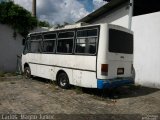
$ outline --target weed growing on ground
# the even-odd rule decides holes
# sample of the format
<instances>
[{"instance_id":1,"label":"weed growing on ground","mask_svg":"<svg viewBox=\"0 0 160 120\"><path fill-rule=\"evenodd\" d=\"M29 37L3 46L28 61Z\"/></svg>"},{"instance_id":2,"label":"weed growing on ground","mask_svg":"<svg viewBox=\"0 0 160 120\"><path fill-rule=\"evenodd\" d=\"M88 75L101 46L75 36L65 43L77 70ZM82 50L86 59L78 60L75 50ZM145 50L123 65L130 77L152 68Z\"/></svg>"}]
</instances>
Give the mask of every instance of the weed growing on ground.
<instances>
[{"instance_id":1,"label":"weed growing on ground","mask_svg":"<svg viewBox=\"0 0 160 120\"><path fill-rule=\"evenodd\" d=\"M1 71L0 72L0 77L4 77L5 75L5 73Z\"/></svg>"},{"instance_id":2,"label":"weed growing on ground","mask_svg":"<svg viewBox=\"0 0 160 120\"><path fill-rule=\"evenodd\" d=\"M75 86L74 89L74 91L78 94L83 94L83 91L81 87L79 87Z\"/></svg>"}]
</instances>

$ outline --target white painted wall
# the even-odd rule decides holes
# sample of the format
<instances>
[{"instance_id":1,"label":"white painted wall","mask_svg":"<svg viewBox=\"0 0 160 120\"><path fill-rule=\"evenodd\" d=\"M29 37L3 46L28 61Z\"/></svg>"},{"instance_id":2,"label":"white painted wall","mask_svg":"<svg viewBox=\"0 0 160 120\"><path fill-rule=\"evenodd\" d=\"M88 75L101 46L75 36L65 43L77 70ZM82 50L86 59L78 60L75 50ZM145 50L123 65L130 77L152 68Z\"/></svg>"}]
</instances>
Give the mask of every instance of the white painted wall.
<instances>
[{"instance_id":1,"label":"white painted wall","mask_svg":"<svg viewBox=\"0 0 160 120\"><path fill-rule=\"evenodd\" d=\"M0 71L11 72L15 72L16 70L17 59L17 55L21 55L21 54L23 50L22 39L23 39L21 35L17 34L17 36L15 40L13 37L13 32L14 32L12 28L6 25L2 24L0 24ZM46 31L46 29L41 28L37 28L33 31Z\"/></svg>"},{"instance_id":2,"label":"white painted wall","mask_svg":"<svg viewBox=\"0 0 160 120\"><path fill-rule=\"evenodd\" d=\"M15 71L16 69L17 59L17 55L20 55L21 54L23 49L22 42L22 37L18 34L17 38L15 40L13 37L13 33L14 31L10 27L6 25L0 24L0 71L11 72Z\"/></svg>"},{"instance_id":3,"label":"white painted wall","mask_svg":"<svg viewBox=\"0 0 160 120\"><path fill-rule=\"evenodd\" d=\"M103 15L97 18L96 18L89 23L93 24L104 23L109 23L117 25L120 25L124 27L128 28L129 16L129 7L128 9L127 4L125 4L116 9L111 12L103 14Z\"/></svg>"},{"instance_id":4,"label":"white painted wall","mask_svg":"<svg viewBox=\"0 0 160 120\"><path fill-rule=\"evenodd\" d=\"M160 12L156 12L156 13L147 14L145 15L137 16L133 18L133 26L132 26L134 33L134 56L134 64L136 71L136 83L146 86L158 88L160 88Z\"/></svg>"}]
</instances>

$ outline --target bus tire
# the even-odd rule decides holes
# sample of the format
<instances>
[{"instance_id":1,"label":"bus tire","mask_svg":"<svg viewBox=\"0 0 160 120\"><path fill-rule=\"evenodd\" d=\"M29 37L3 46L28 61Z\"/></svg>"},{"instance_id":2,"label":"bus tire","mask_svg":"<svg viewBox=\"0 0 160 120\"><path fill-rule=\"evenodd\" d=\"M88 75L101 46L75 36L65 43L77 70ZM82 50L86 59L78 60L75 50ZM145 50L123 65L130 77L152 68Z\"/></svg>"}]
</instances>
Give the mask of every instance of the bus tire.
<instances>
[{"instance_id":1,"label":"bus tire","mask_svg":"<svg viewBox=\"0 0 160 120\"><path fill-rule=\"evenodd\" d=\"M58 86L64 89L69 89L70 87L69 80L67 74L64 72L62 72L58 74L57 80Z\"/></svg>"},{"instance_id":2,"label":"bus tire","mask_svg":"<svg viewBox=\"0 0 160 120\"><path fill-rule=\"evenodd\" d=\"M31 72L30 67L25 67L24 70L24 77L27 79L31 78Z\"/></svg>"}]
</instances>

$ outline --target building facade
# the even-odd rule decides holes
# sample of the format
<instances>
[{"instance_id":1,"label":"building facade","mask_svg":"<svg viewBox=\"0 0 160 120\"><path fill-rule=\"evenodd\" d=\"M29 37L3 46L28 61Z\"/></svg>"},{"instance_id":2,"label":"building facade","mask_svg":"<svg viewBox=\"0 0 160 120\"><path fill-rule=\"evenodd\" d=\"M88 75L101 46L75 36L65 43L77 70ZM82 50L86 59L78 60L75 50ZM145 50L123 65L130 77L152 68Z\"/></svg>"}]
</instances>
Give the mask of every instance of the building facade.
<instances>
[{"instance_id":1,"label":"building facade","mask_svg":"<svg viewBox=\"0 0 160 120\"><path fill-rule=\"evenodd\" d=\"M136 73L135 83L145 86L157 88L160 88L160 57L160 23L159 25L160 17L160 8L158 8L157 4L157 0L154 0L148 3L147 4L144 0L138 1L139 0L134 0L134 6L133 8L133 4L126 0L118 0L116 3L116 0L112 0L111 2L103 6L96 11L78 21L79 22L86 22L92 24L103 23L107 23L119 25L128 28L130 23L132 25L132 29L134 32L134 65ZM133 9L133 14L132 21L130 21L130 10Z\"/></svg>"}]
</instances>

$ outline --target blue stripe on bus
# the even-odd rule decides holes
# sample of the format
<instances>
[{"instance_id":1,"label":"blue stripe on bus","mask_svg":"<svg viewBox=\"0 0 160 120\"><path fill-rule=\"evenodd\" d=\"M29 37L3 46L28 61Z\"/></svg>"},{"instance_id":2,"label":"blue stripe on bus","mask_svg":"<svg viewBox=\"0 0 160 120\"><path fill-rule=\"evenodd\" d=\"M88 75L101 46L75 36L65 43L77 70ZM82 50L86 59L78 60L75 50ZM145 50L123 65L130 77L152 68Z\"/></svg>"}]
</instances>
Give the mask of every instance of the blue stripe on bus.
<instances>
[{"instance_id":1,"label":"blue stripe on bus","mask_svg":"<svg viewBox=\"0 0 160 120\"><path fill-rule=\"evenodd\" d=\"M134 84L134 80L131 78L124 78L120 79L116 79L104 80L98 79L97 82L97 88L99 89L110 88L114 88L126 85L133 84Z\"/></svg>"}]
</instances>

